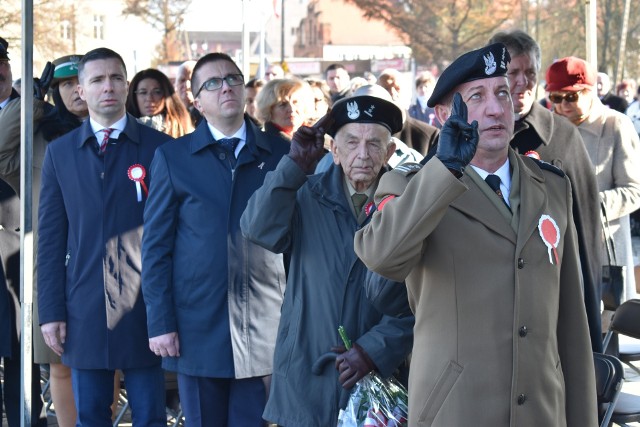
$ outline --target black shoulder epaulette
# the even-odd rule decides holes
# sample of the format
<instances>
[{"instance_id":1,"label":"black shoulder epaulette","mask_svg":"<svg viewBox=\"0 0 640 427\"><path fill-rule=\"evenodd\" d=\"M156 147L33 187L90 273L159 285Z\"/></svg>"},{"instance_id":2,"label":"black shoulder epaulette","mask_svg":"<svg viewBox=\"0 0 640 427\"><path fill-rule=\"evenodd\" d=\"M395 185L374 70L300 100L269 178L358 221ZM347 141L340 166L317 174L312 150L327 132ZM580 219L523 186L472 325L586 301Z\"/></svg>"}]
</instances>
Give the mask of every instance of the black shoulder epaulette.
<instances>
[{"instance_id":1,"label":"black shoulder epaulette","mask_svg":"<svg viewBox=\"0 0 640 427\"><path fill-rule=\"evenodd\" d=\"M547 162L540 160L537 159L533 157L528 157L531 159L542 169L550 171L560 176L561 177L565 177L566 174L559 168Z\"/></svg>"},{"instance_id":2,"label":"black shoulder epaulette","mask_svg":"<svg viewBox=\"0 0 640 427\"><path fill-rule=\"evenodd\" d=\"M419 163L410 162L406 162L396 167L393 170L405 176L408 176L416 173L424 166Z\"/></svg>"}]
</instances>

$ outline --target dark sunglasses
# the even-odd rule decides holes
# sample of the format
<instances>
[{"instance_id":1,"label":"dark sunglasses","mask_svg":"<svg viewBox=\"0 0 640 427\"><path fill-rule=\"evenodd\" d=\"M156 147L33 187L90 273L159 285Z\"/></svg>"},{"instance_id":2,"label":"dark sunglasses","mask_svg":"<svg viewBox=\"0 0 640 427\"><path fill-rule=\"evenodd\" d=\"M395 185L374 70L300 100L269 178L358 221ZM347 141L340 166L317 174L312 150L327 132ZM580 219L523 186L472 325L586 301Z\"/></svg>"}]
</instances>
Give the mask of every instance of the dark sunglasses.
<instances>
[{"instance_id":1,"label":"dark sunglasses","mask_svg":"<svg viewBox=\"0 0 640 427\"><path fill-rule=\"evenodd\" d=\"M579 96L581 92L580 91L578 92L568 92L564 94L549 94L549 99L552 103L556 104L560 104L561 103L565 100L570 103L577 102L579 98Z\"/></svg>"}]
</instances>

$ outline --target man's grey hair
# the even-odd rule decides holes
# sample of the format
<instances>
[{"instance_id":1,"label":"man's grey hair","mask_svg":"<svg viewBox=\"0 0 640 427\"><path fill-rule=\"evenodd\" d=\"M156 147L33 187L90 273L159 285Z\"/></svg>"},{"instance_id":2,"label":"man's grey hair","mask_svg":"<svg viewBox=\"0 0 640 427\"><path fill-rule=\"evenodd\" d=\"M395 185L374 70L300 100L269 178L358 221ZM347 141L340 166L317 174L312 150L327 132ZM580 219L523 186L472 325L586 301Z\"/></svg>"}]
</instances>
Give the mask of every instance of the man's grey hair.
<instances>
[{"instance_id":1,"label":"man's grey hair","mask_svg":"<svg viewBox=\"0 0 640 427\"><path fill-rule=\"evenodd\" d=\"M536 60L536 71L540 71L541 65L541 49L537 42L525 32L521 30L512 30L510 31L505 31L494 34L489 41L488 44L501 43L505 45L511 57L532 53Z\"/></svg>"}]
</instances>

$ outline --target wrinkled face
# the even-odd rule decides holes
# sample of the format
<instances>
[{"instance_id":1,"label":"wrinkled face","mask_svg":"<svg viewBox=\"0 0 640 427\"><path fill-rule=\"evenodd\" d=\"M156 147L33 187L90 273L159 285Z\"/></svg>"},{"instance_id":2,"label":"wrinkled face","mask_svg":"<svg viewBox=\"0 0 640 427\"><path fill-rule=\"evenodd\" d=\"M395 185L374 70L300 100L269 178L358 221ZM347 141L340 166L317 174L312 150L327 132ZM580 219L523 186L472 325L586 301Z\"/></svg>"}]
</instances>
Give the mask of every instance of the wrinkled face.
<instances>
[{"instance_id":1,"label":"wrinkled face","mask_svg":"<svg viewBox=\"0 0 640 427\"><path fill-rule=\"evenodd\" d=\"M459 85L456 89L461 95L468 108L468 124L474 120L478 122L479 141L477 150L477 154L486 153L506 152L514 130L514 114L507 77L493 77L467 82ZM451 106L436 105L436 114L444 114L445 121L451 113ZM441 108L445 108L445 112L441 112Z\"/></svg>"},{"instance_id":2,"label":"wrinkled face","mask_svg":"<svg viewBox=\"0 0 640 427\"><path fill-rule=\"evenodd\" d=\"M585 119L589 112L593 101L593 93L588 88L578 92L562 91L551 92L549 96L551 100L556 95L563 96L569 93L578 93L578 101L570 102L565 99L563 99L561 103L553 103L554 111L559 114L566 117L575 124L579 124Z\"/></svg>"},{"instance_id":3,"label":"wrinkled face","mask_svg":"<svg viewBox=\"0 0 640 427\"><path fill-rule=\"evenodd\" d=\"M81 99L85 100L88 106L91 116L97 119L101 124L106 125L110 124L122 117L125 113L125 104L128 91L128 85L124 68L120 62L115 58L107 58L94 60L86 63L82 74L80 77L78 89Z\"/></svg>"},{"instance_id":4,"label":"wrinkled face","mask_svg":"<svg viewBox=\"0 0 640 427\"><path fill-rule=\"evenodd\" d=\"M234 86L230 86L224 79L220 88L209 91L203 88L195 99L194 104L208 122L217 127L217 123L221 120L225 121L232 120L240 120L244 114L245 102L245 89L244 84ZM199 85L214 77L221 78L234 74L239 74L240 72L234 64L226 60L219 60L204 64L201 68L197 70Z\"/></svg>"},{"instance_id":5,"label":"wrinkled face","mask_svg":"<svg viewBox=\"0 0 640 427\"><path fill-rule=\"evenodd\" d=\"M142 116L154 116L163 112L165 105L165 96L162 88L159 82L152 78L147 78L140 80L135 91L137 105Z\"/></svg>"},{"instance_id":6,"label":"wrinkled face","mask_svg":"<svg viewBox=\"0 0 640 427\"><path fill-rule=\"evenodd\" d=\"M348 87L350 82L349 76L348 72L344 69L340 69L331 70L327 72L327 76L326 80L329 87L331 93L339 93Z\"/></svg>"},{"instance_id":7,"label":"wrinkled face","mask_svg":"<svg viewBox=\"0 0 640 427\"><path fill-rule=\"evenodd\" d=\"M1 102L8 98L11 94L13 78L12 75L11 66L8 60L0 59L0 102Z\"/></svg>"},{"instance_id":8,"label":"wrinkled face","mask_svg":"<svg viewBox=\"0 0 640 427\"><path fill-rule=\"evenodd\" d=\"M246 94L246 98L245 103L246 107L245 111L252 117L256 118L257 101L256 103L257 96L261 88L257 88L253 87L253 88L245 88Z\"/></svg>"},{"instance_id":9,"label":"wrinkled face","mask_svg":"<svg viewBox=\"0 0 640 427\"><path fill-rule=\"evenodd\" d=\"M308 95L308 92L298 89L291 92L288 97L272 106L271 111L271 121L281 128L287 133L291 134L294 132L308 120L310 111L309 108L309 100L303 95Z\"/></svg>"},{"instance_id":10,"label":"wrinkled face","mask_svg":"<svg viewBox=\"0 0 640 427\"><path fill-rule=\"evenodd\" d=\"M508 77L510 86L510 90L515 113L519 115L525 115L530 111L531 107L536 100L535 93L538 71L538 65L535 56L530 51L529 53L520 55L513 57L508 65Z\"/></svg>"},{"instance_id":11,"label":"wrinkled face","mask_svg":"<svg viewBox=\"0 0 640 427\"><path fill-rule=\"evenodd\" d=\"M87 103L80 98L78 91L78 81L77 77L72 77L59 82L58 87L62 100L67 110L81 119L88 115L88 110Z\"/></svg>"},{"instance_id":12,"label":"wrinkled face","mask_svg":"<svg viewBox=\"0 0 640 427\"><path fill-rule=\"evenodd\" d=\"M190 75L189 71L184 67L180 67L174 83L174 88L176 92L181 100L186 106L190 106L193 102L193 94L191 90L191 86Z\"/></svg>"},{"instance_id":13,"label":"wrinkled face","mask_svg":"<svg viewBox=\"0 0 640 427\"><path fill-rule=\"evenodd\" d=\"M339 129L331 145L332 156L335 164L341 166L345 175L353 187L360 192L370 187L375 181L381 169L392 155L395 149L395 143L390 142L391 138L389 130L380 124L368 123L348 123Z\"/></svg>"}]
</instances>

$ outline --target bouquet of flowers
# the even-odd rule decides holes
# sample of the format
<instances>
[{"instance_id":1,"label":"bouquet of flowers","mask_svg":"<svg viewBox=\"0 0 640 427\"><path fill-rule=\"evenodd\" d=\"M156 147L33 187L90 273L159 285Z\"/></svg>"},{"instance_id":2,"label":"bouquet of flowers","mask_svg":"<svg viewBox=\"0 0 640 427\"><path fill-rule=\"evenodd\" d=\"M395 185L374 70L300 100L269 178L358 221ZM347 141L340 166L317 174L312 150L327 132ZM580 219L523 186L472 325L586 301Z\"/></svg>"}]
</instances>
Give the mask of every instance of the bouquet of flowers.
<instances>
[{"instance_id":1,"label":"bouquet of flowers","mask_svg":"<svg viewBox=\"0 0 640 427\"><path fill-rule=\"evenodd\" d=\"M385 379L375 372L371 372L356 383L351 392L348 403L345 409L340 411L337 427L407 427L408 405L407 390L393 377ZM347 350L351 347L351 343L341 325L338 330L343 340Z\"/></svg>"}]
</instances>

